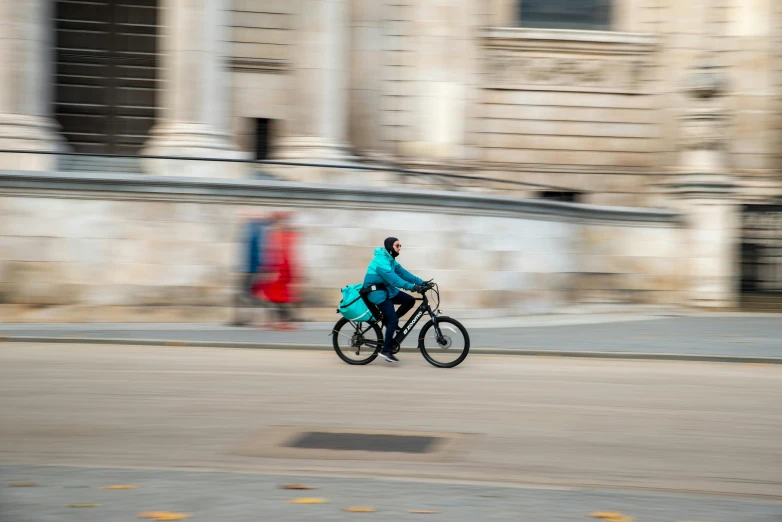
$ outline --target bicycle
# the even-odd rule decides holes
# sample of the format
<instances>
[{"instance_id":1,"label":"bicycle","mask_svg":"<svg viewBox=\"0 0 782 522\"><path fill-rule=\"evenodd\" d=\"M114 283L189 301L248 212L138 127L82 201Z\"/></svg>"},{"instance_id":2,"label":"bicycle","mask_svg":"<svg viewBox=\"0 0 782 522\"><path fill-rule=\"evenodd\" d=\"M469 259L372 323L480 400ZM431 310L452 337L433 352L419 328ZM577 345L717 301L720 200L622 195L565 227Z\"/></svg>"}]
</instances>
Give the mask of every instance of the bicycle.
<instances>
[{"instance_id":1,"label":"bicycle","mask_svg":"<svg viewBox=\"0 0 782 522\"><path fill-rule=\"evenodd\" d=\"M462 324L450 317L441 316L439 288L437 284L429 282L423 285L422 297L414 300L422 302L414 311L403 327L398 330L393 339L393 353L399 353L402 343L426 312L431 319L422 327L418 337L418 348L425 359L436 368L452 368L464 361L468 354L470 346L469 334ZM384 329L382 312L364 296L364 300L373 315L373 319L367 323L354 322L342 317L334 326L331 333L335 352L345 362L352 365L365 365L376 359L384 343ZM432 307L425 293L432 290L437 298L437 305ZM344 347L339 344L344 340Z\"/></svg>"}]
</instances>

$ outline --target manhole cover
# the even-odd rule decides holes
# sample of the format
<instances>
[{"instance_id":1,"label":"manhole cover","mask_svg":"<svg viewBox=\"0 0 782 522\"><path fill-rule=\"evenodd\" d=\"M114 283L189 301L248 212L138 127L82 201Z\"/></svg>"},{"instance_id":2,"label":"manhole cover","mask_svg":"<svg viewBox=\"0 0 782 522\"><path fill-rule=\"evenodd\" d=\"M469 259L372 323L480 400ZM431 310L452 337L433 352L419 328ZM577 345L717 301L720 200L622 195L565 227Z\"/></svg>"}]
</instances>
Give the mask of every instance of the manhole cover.
<instances>
[{"instance_id":1,"label":"manhole cover","mask_svg":"<svg viewBox=\"0 0 782 522\"><path fill-rule=\"evenodd\" d=\"M388 434L347 433L321 432L307 432L286 445L290 447L297 448L350 451L392 452L405 453L426 453L430 451L433 445L440 438L429 436L407 436Z\"/></svg>"},{"instance_id":2,"label":"manhole cover","mask_svg":"<svg viewBox=\"0 0 782 522\"><path fill-rule=\"evenodd\" d=\"M274 426L261 431L241 442L229 452L235 455L254 457L307 459L334 459L438 462L460 460L475 435L455 433L364 430L316 427Z\"/></svg>"}]
</instances>

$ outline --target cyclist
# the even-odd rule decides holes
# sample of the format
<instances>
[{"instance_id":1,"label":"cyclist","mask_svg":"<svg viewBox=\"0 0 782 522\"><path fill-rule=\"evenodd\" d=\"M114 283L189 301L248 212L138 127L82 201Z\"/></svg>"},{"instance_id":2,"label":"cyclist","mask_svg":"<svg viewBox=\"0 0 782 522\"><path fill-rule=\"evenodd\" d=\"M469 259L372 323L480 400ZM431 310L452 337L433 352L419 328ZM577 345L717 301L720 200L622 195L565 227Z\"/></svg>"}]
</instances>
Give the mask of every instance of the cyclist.
<instances>
[{"instance_id":1,"label":"cyclist","mask_svg":"<svg viewBox=\"0 0 782 522\"><path fill-rule=\"evenodd\" d=\"M379 354L389 362L395 363L399 362L393 353L392 345L394 336L397 330L399 318L413 308L415 300L412 296L397 289L401 288L419 293L424 291L424 280L412 274L403 268L395 259L399 255L402 245L396 237L388 237L384 242L384 246L375 249L373 259L369 264L363 284L364 288L377 287L367 295L368 300L378 306L384 317L386 325L384 345ZM400 304L398 311L393 307Z\"/></svg>"}]
</instances>

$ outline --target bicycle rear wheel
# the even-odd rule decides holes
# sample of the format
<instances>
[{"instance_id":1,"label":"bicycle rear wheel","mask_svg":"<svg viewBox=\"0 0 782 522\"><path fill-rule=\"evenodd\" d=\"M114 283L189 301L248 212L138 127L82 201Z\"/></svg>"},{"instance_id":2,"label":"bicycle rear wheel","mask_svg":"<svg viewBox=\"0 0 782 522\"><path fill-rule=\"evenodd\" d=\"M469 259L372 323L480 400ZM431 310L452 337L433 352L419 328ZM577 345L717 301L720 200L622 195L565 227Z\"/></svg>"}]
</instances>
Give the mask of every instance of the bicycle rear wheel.
<instances>
[{"instance_id":1,"label":"bicycle rear wheel","mask_svg":"<svg viewBox=\"0 0 782 522\"><path fill-rule=\"evenodd\" d=\"M442 368L453 368L462 362L468 354L470 346L470 339L468 333L461 323L449 317L438 317L437 322L443 337L442 342L438 341L434 324L432 320L425 324L419 335L419 348L424 358L432 365Z\"/></svg>"},{"instance_id":2,"label":"bicycle rear wheel","mask_svg":"<svg viewBox=\"0 0 782 522\"><path fill-rule=\"evenodd\" d=\"M372 362L377 356L379 351L383 344L383 333L376 323L371 324L361 323L352 323L343 317L334 325L332 336L334 349L338 356L345 362L352 365L363 365Z\"/></svg>"}]
</instances>

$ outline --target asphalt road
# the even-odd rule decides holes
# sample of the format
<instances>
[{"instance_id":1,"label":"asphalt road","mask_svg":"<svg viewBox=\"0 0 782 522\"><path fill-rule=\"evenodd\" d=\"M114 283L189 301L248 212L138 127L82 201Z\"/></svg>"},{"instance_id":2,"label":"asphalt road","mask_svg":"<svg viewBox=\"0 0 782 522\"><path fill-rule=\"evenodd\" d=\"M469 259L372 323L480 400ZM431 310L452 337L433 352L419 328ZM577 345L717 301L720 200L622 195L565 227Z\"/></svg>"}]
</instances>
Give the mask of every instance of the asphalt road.
<instances>
[{"instance_id":1,"label":"asphalt road","mask_svg":"<svg viewBox=\"0 0 782 522\"><path fill-rule=\"evenodd\" d=\"M184 509L205 520L249 520L265 510L277 520L343 519L343 508L361 502L404 519L407 509L428 508L451 513L445 520L475 520L482 508L492 512L485 520L518 520L521 513L537 520L586 520L590 510L620 508L638 520L731 520L772 521L782 515L782 367L773 365L640 361L611 361L474 355L454 370L437 370L412 353L397 368L380 361L364 367L348 367L330 353L92 345L50 345L3 343L0 347L0 476L4 482L32 480L42 484L36 488L2 488L5 520L107 520L129 520L145 509ZM289 447L301 433L341 431L406 436L428 436L443 442L432 451L419 454L390 451L303 450ZM296 494L272 486L287 479L318 483L321 493L302 492L302 496L327 496L330 506L294 506L285 502ZM140 482L143 488L123 496L95 488L110 483ZM102 504L92 509L65 508L65 502L91 502ZM238 501L252 483L256 493ZM212 504L203 502L208 488L212 487ZM240 505L220 503L231 495Z\"/></svg>"}]
</instances>

